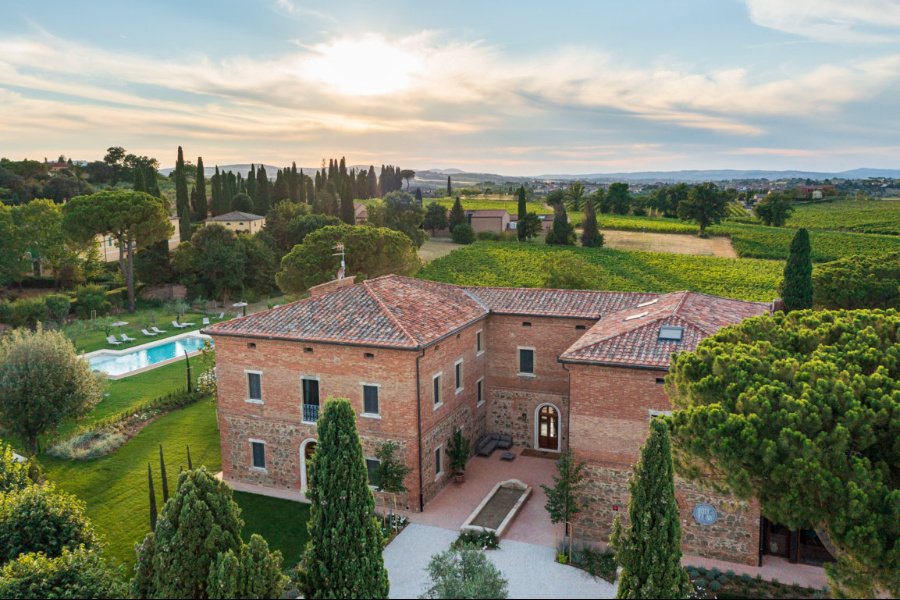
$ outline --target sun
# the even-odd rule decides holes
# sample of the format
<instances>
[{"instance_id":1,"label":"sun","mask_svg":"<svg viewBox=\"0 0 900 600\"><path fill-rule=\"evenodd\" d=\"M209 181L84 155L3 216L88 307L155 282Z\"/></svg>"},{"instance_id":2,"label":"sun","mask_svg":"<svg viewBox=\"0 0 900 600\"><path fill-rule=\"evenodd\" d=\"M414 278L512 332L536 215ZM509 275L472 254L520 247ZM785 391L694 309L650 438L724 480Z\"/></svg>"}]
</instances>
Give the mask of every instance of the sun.
<instances>
[{"instance_id":1,"label":"sun","mask_svg":"<svg viewBox=\"0 0 900 600\"><path fill-rule=\"evenodd\" d=\"M368 96L392 94L405 90L414 83L416 74L423 70L424 59L413 50L389 42L379 35L370 34L357 39L343 38L313 47L313 54L304 60L301 66L302 73L305 77L329 86L336 92L351 96Z\"/></svg>"}]
</instances>

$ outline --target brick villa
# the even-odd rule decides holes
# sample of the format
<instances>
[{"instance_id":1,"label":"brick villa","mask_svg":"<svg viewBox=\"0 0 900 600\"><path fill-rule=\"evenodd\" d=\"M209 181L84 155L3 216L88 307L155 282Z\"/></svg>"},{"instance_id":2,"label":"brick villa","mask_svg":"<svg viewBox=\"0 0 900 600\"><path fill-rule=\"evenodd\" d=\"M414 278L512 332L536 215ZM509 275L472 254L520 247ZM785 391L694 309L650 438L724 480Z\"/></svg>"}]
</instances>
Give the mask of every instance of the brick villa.
<instances>
[{"instance_id":1,"label":"brick villa","mask_svg":"<svg viewBox=\"0 0 900 600\"><path fill-rule=\"evenodd\" d=\"M509 434L516 446L556 452L569 448L588 465L591 511L578 522L578 537L605 542L615 515L627 505L627 482L653 416L672 409L662 385L672 352L691 349L720 328L771 311L770 305L686 292L663 294L457 286L396 276L386 276L356 284L349 278L314 287L307 299L211 326L204 331L215 339L219 388L218 411L225 481L305 493L307 459L314 451L318 413L326 398L348 398L359 415L358 427L369 466L380 441L398 441L409 467L407 509L421 512L452 478L447 468L446 442L458 427L474 442L484 433ZM677 497L682 514L684 549L690 554L754 565L789 532L762 521L758 507L678 479Z\"/></svg>"}]
</instances>

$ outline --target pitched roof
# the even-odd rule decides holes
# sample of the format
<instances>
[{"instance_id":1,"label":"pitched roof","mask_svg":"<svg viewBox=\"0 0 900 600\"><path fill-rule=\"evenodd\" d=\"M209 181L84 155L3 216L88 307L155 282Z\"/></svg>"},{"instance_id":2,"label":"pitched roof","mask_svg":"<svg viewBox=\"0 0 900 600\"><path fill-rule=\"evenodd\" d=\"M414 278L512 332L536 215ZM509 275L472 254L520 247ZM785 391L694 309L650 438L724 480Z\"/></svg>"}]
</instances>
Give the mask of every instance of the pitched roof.
<instances>
[{"instance_id":1,"label":"pitched roof","mask_svg":"<svg viewBox=\"0 0 900 600\"><path fill-rule=\"evenodd\" d=\"M492 312L500 314L565 317L592 319L599 319L608 314L644 301L656 298L658 294L646 293L528 288L475 287L465 288L478 297Z\"/></svg>"},{"instance_id":2,"label":"pitched roof","mask_svg":"<svg viewBox=\"0 0 900 600\"><path fill-rule=\"evenodd\" d=\"M223 214L207 218L205 222L230 221L247 221L260 220L266 218L263 216L237 211L232 211Z\"/></svg>"},{"instance_id":3,"label":"pitched roof","mask_svg":"<svg viewBox=\"0 0 900 600\"><path fill-rule=\"evenodd\" d=\"M769 312L769 306L764 303L741 301L692 292L677 292L660 296L655 300L645 301L609 315L598 322L560 356L561 362L580 362L656 368L667 368L673 352L695 349L701 340L713 334L721 328ZM664 326L681 327L682 340L660 340L660 328Z\"/></svg>"},{"instance_id":4,"label":"pitched roof","mask_svg":"<svg viewBox=\"0 0 900 600\"><path fill-rule=\"evenodd\" d=\"M318 341L412 349L432 342L471 322L484 317L488 311L464 290L456 286L390 275L339 289L321 296L310 297L287 305L213 325L204 331L212 335L241 335L303 341Z\"/></svg>"}]
</instances>

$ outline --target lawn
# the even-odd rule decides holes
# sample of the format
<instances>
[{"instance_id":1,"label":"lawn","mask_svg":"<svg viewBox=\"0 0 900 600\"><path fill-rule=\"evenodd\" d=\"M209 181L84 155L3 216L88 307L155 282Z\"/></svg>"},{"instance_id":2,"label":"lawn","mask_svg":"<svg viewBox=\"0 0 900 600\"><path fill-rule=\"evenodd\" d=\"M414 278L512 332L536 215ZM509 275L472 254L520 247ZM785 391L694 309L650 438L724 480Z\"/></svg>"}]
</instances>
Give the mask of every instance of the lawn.
<instances>
[{"instance_id":1,"label":"lawn","mask_svg":"<svg viewBox=\"0 0 900 600\"><path fill-rule=\"evenodd\" d=\"M770 301L778 296L777 285L782 277L783 261L726 258L662 253L620 251L607 248L555 247L535 242L524 244L512 242L479 242L457 250L426 265L417 276L421 278L457 284L472 285L543 287L548 261L561 256L580 276L585 278L590 289L625 291L666 292L681 290L690 290L754 301Z\"/></svg>"},{"instance_id":2,"label":"lawn","mask_svg":"<svg viewBox=\"0 0 900 600\"><path fill-rule=\"evenodd\" d=\"M79 320L63 328L64 333L72 340L78 352L90 352L105 348L121 350L156 340L162 339L201 328L202 318L209 315L198 313L186 313L179 322L194 322L193 326L180 329L172 327L171 323L178 316L169 309L139 309L135 314L123 313L110 317L101 318L93 321ZM114 346L105 341L108 335L115 335L117 339L124 333L136 340ZM148 338L140 330L154 325L167 333ZM128 326L112 327L111 323L117 321L129 322Z\"/></svg>"},{"instance_id":3,"label":"lawn","mask_svg":"<svg viewBox=\"0 0 900 600\"><path fill-rule=\"evenodd\" d=\"M108 380L106 392L100 403L85 417L65 424L59 428L59 434L64 438L66 433L80 426L88 425L134 407L140 404L179 390L184 390L186 386L186 368L183 361L177 361L142 373L116 380Z\"/></svg>"},{"instance_id":4,"label":"lawn","mask_svg":"<svg viewBox=\"0 0 900 600\"><path fill-rule=\"evenodd\" d=\"M250 535L254 533L261 535L267 540L270 548L280 550L284 558L284 569L290 568L298 563L308 540L307 524L310 508L307 504L247 493L235 492L234 498L241 507L245 525L242 533L245 541L249 541Z\"/></svg>"}]
</instances>

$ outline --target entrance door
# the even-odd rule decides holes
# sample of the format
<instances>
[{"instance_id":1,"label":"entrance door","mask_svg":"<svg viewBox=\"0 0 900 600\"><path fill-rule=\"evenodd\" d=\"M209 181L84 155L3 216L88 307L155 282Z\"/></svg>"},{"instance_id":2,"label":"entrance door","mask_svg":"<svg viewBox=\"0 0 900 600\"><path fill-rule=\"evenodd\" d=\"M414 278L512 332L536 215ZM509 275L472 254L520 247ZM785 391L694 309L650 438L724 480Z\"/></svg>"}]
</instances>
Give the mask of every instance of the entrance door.
<instances>
[{"instance_id":1,"label":"entrance door","mask_svg":"<svg viewBox=\"0 0 900 600\"><path fill-rule=\"evenodd\" d=\"M301 448L300 458L301 462L300 468L301 470L301 492L306 493L309 479L309 468L310 460L315 453L316 446L317 442L313 440L304 443Z\"/></svg>"},{"instance_id":2,"label":"entrance door","mask_svg":"<svg viewBox=\"0 0 900 600\"><path fill-rule=\"evenodd\" d=\"M538 448L548 450L555 451L559 451L559 412L553 407L548 405L540 408L538 416Z\"/></svg>"}]
</instances>

